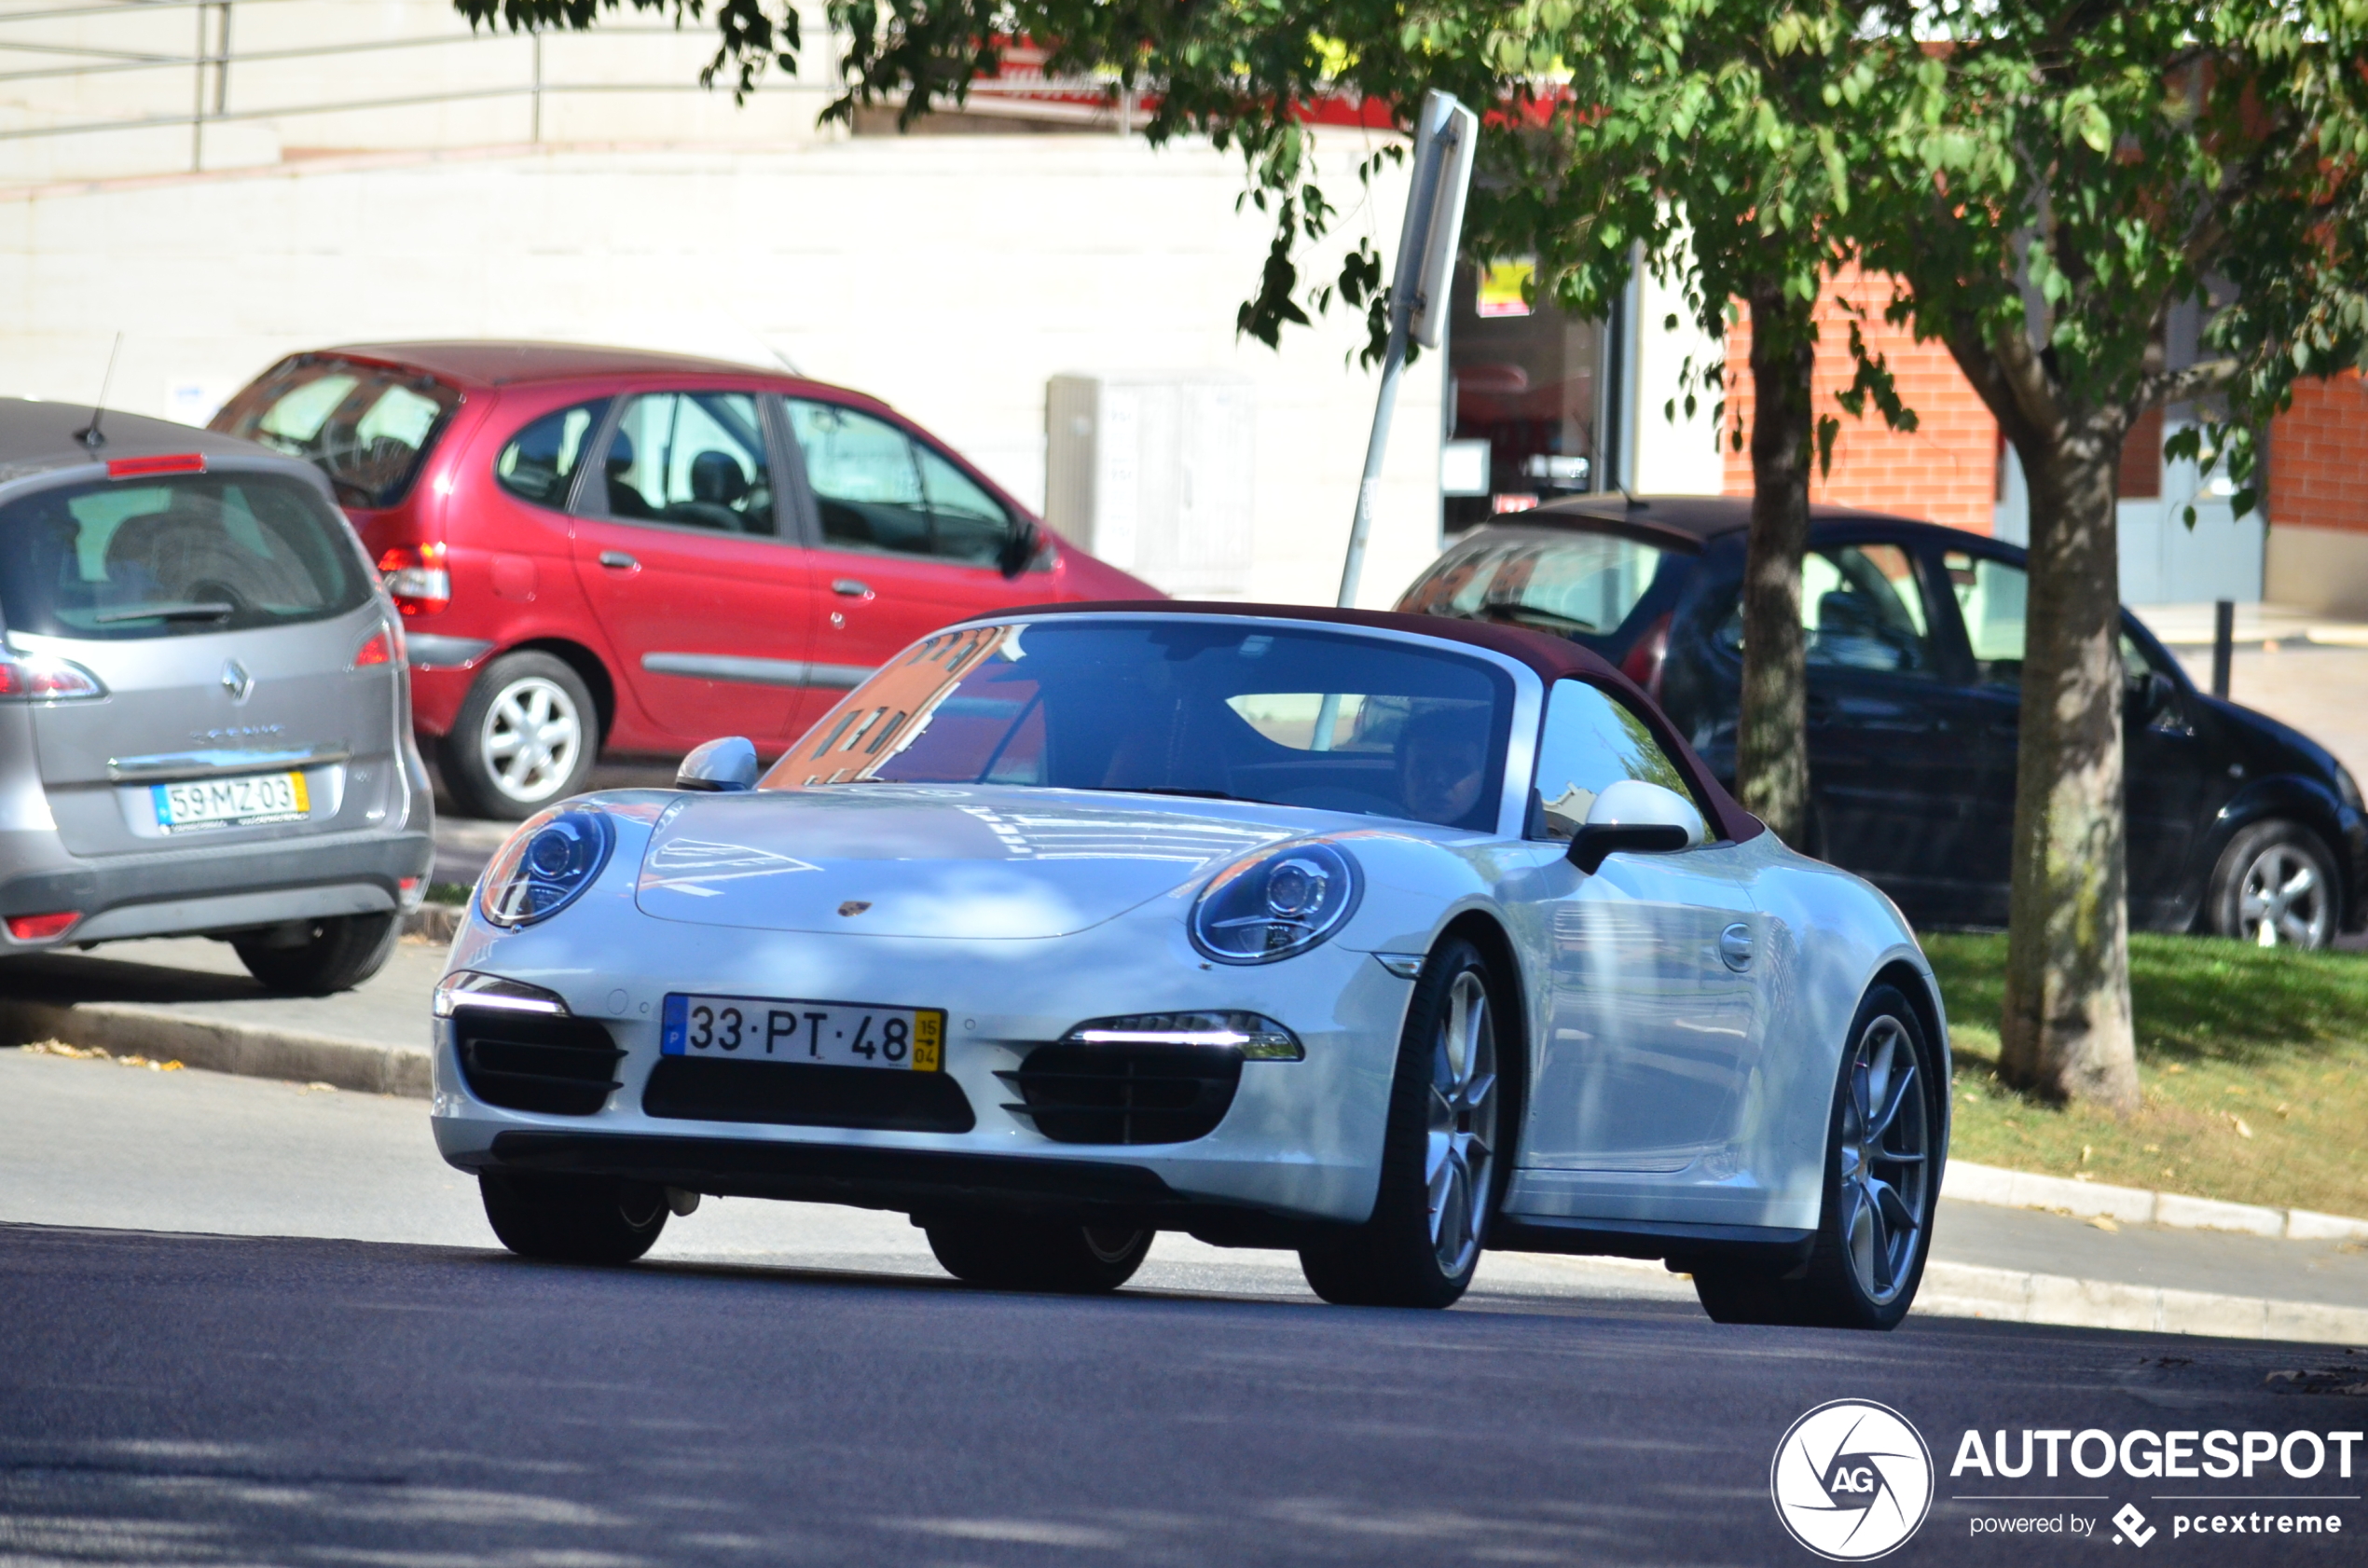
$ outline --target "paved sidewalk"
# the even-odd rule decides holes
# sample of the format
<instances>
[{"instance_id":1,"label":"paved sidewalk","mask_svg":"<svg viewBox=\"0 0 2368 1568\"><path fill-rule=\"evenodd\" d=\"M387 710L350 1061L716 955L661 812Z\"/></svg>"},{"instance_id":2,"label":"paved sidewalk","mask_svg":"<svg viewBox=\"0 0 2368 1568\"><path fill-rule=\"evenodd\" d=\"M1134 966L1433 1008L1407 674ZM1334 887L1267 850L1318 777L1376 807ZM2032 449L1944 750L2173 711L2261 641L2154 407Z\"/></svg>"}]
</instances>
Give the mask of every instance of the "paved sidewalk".
<instances>
[{"instance_id":1,"label":"paved sidewalk","mask_svg":"<svg viewBox=\"0 0 2368 1568\"><path fill-rule=\"evenodd\" d=\"M256 1077L329 1083L340 1088L425 1096L429 1091L429 995L444 966L447 948L405 938L379 974L350 992L324 998L273 997L248 975L227 944L193 937L106 944L89 955L61 951L0 960L0 1046L56 1038L78 1046L182 1060L189 1066Z\"/></svg>"}]
</instances>

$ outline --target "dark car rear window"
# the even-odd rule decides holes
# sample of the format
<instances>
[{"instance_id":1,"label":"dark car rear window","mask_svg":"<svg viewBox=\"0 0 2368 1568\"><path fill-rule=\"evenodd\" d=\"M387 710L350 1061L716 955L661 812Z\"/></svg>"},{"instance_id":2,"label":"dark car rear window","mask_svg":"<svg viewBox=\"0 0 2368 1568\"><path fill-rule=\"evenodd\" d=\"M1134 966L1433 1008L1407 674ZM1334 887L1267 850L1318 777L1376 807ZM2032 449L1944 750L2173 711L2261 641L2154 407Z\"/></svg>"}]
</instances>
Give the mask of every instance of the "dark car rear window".
<instances>
[{"instance_id":1,"label":"dark car rear window","mask_svg":"<svg viewBox=\"0 0 2368 1568\"><path fill-rule=\"evenodd\" d=\"M423 373L322 355L304 355L281 363L232 399L215 418L211 427L312 462L330 479L342 505L381 509L400 502L462 394Z\"/></svg>"},{"instance_id":2,"label":"dark car rear window","mask_svg":"<svg viewBox=\"0 0 2368 1568\"><path fill-rule=\"evenodd\" d=\"M13 632L88 640L138 640L296 624L342 614L366 602L372 590L343 518L310 486L292 475L216 473L89 484L37 492L0 507L0 612Z\"/></svg>"}]
</instances>

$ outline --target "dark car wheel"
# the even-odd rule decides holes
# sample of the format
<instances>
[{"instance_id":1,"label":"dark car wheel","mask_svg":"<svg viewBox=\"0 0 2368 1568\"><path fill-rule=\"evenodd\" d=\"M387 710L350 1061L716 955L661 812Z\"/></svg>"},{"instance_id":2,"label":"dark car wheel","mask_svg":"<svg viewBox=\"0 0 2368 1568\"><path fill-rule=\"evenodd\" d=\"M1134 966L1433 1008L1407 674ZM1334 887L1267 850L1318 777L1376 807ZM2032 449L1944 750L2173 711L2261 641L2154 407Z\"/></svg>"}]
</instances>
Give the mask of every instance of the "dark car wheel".
<instances>
[{"instance_id":1,"label":"dark car wheel","mask_svg":"<svg viewBox=\"0 0 2368 1568\"><path fill-rule=\"evenodd\" d=\"M444 780L461 815L516 820L581 790L597 756L599 736L598 709L581 676L562 659L528 650L492 660L474 683L440 751Z\"/></svg>"},{"instance_id":2,"label":"dark car wheel","mask_svg":"<svg viewBox=\"0 0 2368 1568\"><path fill-rule=\"evenodd\" d=\"M1477 948L1459 938L1435 951L1418 979L1402 1038L1384 1134L1380 1184L1373 1213L1366 1224L1301 1250L1302 1270L1313 1291L1332 1303L1443 1308L1458 1300L1470 1284L1502 1187L1500 1128L1508 1124L1498 1073L1498 1038L1504 1017L1491 967Z\"/></svg>"},{"instance_id":3,"label":"dark car wheel","mask_svg":"<svg viewBox=\"0 0 2368 1568\"><path fill-rule=\"evenodd\" d=\"M992 1216L962 1216L932 1220L924 1227L932 1252L946 1272L966 1283L994 1289L1076 1294L1115 1291L1132 1277L1147 1256L1154 1235L1150 1229Z\"/></svg>"},{"instance_id":4,"label":"dark car wheel","mask_svg":"<svg viewBox=\"0 0 2368 1568\"><path fill-rule=\"evenodd\" d=\"M662 1187L612 1178L485 1173L480 1176L480 1192L489 1222L504 1247L520 1256L545 1260L603 1265L629 1263L645 1255L662 1231L669 1211Z\"/></svg>"},{"instance_id":5,"label":"dark car wheel","mask_svg":"<svg viewBox=\"0 0 2368 1568\"><path fill-rule=\"evenodd\" d=\"M1917 1013L1896 988L1881 984L1869 991L1853 1020L1831 1112L1821 1220L1807 1261L1786 1272L1705 1260L1694 1270L1698 1296L1709 1316L1721 1323L1769 1324L1885 1330L1897 1327L1913 1301L1927 1255L1937 1196L1942 1121L1933 1054Z\"/></svg>"},{"instance_id":6,"label":"dark car wheel","mask_svg":"<svg viewBox=\"0 0 2368 1568\"><path fill-rule=\"evenodd\" d=\"M256 980L272 990L303 996L325 996L350 989L375 975L387 962L400 935L400 917L393 913L318 918L233 940L232 946L242 964Z\"/></svg>"},{"instance_id":7,"label":"dark car wheel","mask_svg":"<svg viewBox=\"0 0 2368 1568\"><path fill-rule=\"evenodd\" d=\"M2265 947L2292 946L2313 950L2327 947L2338 928L2337 883L2334 858L2315 833L2292 822L2274 820L2252 824L2234 835L2215 867L2207 906L2210 929L2216 934Z\"/></svg>"}]
</instances>

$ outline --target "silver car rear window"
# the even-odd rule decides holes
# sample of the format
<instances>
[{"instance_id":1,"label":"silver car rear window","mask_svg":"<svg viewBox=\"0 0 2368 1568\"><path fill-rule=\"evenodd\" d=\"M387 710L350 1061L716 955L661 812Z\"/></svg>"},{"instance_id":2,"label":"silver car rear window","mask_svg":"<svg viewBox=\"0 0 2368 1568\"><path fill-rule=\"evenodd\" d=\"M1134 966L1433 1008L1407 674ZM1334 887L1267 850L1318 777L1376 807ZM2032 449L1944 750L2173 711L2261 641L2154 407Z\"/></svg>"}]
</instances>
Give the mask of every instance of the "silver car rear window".
<instances>
[{"instance_id":1,"label":"silver car rear window","mask_svg":"<svg viewBox=\"0 0 2368 1568\"><path fill-rule=\"evenodd\" d=\"M0 509L0 612L9 631L83 640L123 640L264 627L328 618L356 609L372 591L343 519L311 487L292 476L266 474L190 474L62 487L18 499Z\"/></svg>"}]
</instances>

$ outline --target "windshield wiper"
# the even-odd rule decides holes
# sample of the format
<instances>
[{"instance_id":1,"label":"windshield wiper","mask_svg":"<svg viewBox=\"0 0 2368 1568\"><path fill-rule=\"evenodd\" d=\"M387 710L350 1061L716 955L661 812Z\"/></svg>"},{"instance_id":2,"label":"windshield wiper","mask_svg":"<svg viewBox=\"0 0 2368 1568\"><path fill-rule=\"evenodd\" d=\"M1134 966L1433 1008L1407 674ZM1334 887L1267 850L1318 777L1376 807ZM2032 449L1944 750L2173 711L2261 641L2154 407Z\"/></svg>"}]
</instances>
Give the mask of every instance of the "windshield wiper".
<instances>
[{"instance_id":1,"label":"windshield wiper","mask_svg":"<svg viewBox=\"0 0 2368 1568\"><path fill-rule=\"evenodd\" d=\"M98 612L93 618L96 624L108 625L152 619L174 621L183 620L214 620L224 618L235 612L236 605L221 602L192 602L188 603L158 605Z\"/></svg>"}]
</instances>

